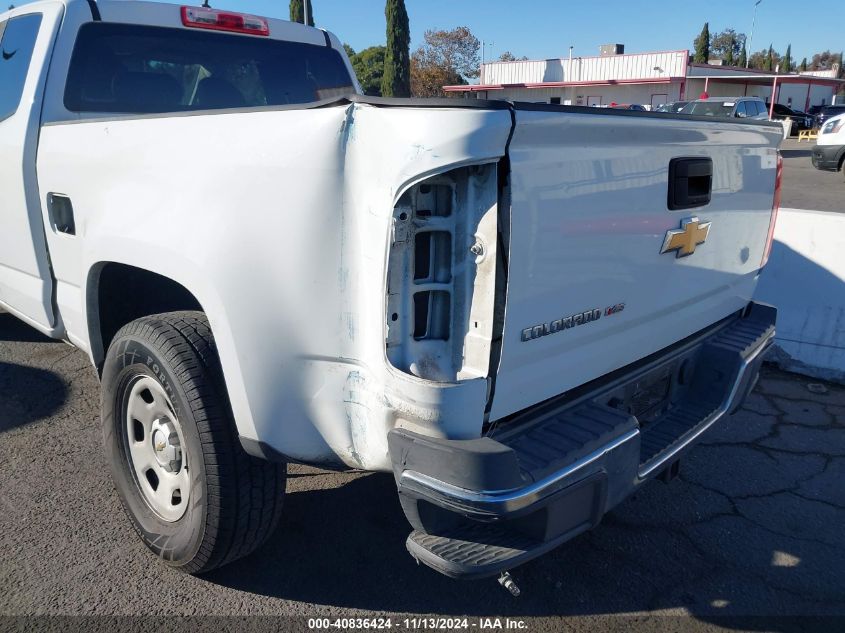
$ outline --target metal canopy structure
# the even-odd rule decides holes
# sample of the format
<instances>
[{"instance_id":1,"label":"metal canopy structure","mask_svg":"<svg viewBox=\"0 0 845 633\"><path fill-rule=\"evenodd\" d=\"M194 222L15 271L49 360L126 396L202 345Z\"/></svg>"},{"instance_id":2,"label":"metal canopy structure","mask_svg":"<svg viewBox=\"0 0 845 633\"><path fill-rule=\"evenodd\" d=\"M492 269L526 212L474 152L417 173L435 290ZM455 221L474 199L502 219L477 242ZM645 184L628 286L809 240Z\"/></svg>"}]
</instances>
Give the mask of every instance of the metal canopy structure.
<instances>
[{"instance_id":1,"label":"metal canopy structure","mask_svg":"<svg viewBox=\"0 0 845 633\"><path fill-rule=\"evenodd\" d=\"M795 100L806 111L812 104L825 103L845 86L845 79L835 79L837 69L800 74L769 72L730 66L689 63L689 51L665 51L591 57L578 57L486 63L482 65L479 84L443 86L445 92L497 99L525 99L536 93L542 99L555 97L554 102L559 102L564 90L572 89L568 95L573 96L578 88L613 88L618 102L619 89L629 87L632 103L649 86L675 86L666 92L681 100L697 97L702 85L708 94L712 89L727 96L757 96L770 102L770 116L775 103L780 103L782 87L791 86L783 99L791 104Z\"/></svg>"}]
</instances>

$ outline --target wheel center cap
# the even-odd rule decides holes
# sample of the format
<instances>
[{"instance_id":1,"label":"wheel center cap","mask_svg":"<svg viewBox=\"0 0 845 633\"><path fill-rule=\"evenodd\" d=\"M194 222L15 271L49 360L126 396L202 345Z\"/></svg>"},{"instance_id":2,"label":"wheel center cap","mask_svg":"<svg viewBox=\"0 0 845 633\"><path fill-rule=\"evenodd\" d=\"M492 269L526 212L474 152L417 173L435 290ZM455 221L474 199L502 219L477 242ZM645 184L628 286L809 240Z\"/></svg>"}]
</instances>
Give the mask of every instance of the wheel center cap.
<instances>
[{"instance_id":1,"label":"wheel center cap","mask_svg":"<svg viewBox=\"0 0 845 633\"><path fill-rule=\"evenodd\" d=\"M178 472L181 467L182 456L181 446L178 434L171 422L164 417L155 421L152 426L151 441L155 457L159 465L168 472Z\"/></svg>"},{"instance_id":2,"label":"wheel center cap","mask_svg":"<svg viewBox=\"0 0 845 633\"><path fill-rule=\"evenodd\" d=\"M153 436L153 440L154 448L157 453L161 453L163 451L167 448L167 439L164 434L161 430L157 430Z\"/></svg>"}]
</instances>

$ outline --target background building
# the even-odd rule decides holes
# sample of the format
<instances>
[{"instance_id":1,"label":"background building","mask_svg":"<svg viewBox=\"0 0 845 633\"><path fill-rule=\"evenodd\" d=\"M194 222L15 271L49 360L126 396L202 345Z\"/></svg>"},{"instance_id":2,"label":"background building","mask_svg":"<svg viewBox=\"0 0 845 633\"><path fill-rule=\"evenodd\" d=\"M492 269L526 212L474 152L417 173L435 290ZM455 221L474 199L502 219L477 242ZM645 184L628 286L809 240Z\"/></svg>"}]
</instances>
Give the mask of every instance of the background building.
<instances>
[{"instance_id":1,"label":"background building","mask_svg":"<svg viewBox=\"0 0 845 633\"><path fill-rule=\"evenodd\" d=\"M479 85L444 86L444 91L469 97L586 106L617 104L640 104L652 107L669 102L696 98L705 91L711 96L759 96L768 102L775 93L775 101L802 111L813 105L831 104L835 93L845 86L845 80L835 79L839 67L829 71L795 74L779 74L719 65L689 64L689 50L625 54L622 44L602 46L600 56L486 63L482 65Z\"/></svg>"}]
</instances>

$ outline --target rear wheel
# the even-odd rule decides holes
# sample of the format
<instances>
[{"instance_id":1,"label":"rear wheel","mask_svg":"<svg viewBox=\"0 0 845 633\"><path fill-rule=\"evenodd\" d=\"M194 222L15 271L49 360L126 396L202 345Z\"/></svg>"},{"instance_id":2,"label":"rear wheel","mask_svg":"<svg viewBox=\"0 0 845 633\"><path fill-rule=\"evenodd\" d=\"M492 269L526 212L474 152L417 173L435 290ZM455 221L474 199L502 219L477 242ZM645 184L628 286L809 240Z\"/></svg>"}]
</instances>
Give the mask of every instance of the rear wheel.
<instances>
[{"instance_id":1,"label":"rear wheel","mask_svg":"<svg viewBox=\"0 0 845 633\"><path fill-rule=\"evenodd\" d=\"M244 452L238 440L212 334L204 314L197 312L178 312L148 316L132 322L119 331L109 347L103 371L102 417L105 443L116 487L129 519L147 547L171 565L192 573L204 572L247 555L267 539L278 523L284 492L286 467L254 458Z\"/></svg>"}]
</instances>

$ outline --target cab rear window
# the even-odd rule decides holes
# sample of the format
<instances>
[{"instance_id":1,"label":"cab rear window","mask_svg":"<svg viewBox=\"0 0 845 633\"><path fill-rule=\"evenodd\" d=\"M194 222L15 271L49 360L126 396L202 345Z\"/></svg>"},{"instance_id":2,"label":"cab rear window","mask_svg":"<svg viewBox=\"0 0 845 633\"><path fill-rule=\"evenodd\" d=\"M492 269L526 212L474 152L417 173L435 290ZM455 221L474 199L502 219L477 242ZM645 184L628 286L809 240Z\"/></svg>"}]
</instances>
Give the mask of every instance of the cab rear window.
<instances>
[{"instance_id":1,"label":"cab rear window","mask_svg":"<svg viewBox=\"0 0 845 633\"><path fill-rule=\"evenodd\" d=\"M155 113L300 104L342 95L354 91L353 83L340 54L329 47L222 33L110 23L90 23L80 29L72 56L64 98L66 109L74 112L115 113Z\"/></svg>"}]
</instances>

